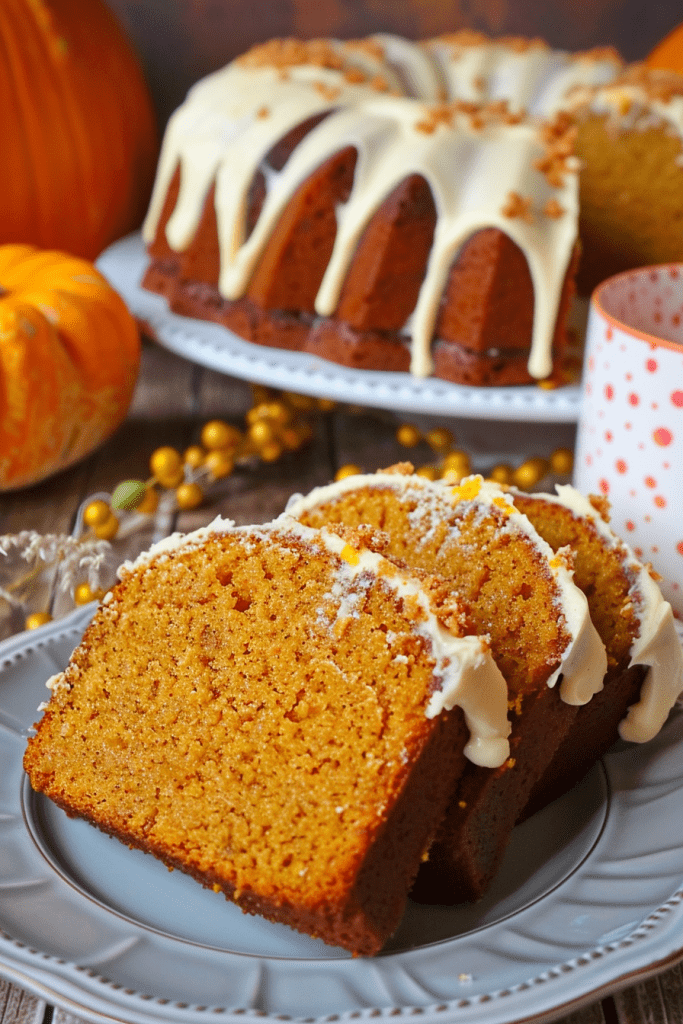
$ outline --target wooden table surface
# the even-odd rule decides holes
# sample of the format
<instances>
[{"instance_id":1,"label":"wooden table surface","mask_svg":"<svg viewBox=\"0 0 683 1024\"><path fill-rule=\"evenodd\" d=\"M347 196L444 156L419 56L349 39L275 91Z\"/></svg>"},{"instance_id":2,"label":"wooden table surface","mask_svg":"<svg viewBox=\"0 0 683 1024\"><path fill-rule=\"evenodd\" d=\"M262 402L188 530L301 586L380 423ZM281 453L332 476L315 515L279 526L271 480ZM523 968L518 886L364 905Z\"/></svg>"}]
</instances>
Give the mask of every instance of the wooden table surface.
<instances>
[{"instance_id":1,"label":"wooden table surface","mask_svg":"<svg viewBox=\"0 0 683 1024\"><path fill-rule=\"evenodd\" d=\"M123 479L148 477L149 456L156 447L170 443L181 451L198 440L202 424L217 416L241 426L254 398L249 385L187 362L150 343L145 343L139 383L128 419L109 442L85 462L33 488L0 498L0 535L32 529L40 533L71 533L80 503L97 492L110 492ZM209 500L199 508L177 514L163 523L163 529L191 530L206 523L219 513L240 523L263 523L281 512L290 494L330 481L340 466L353 462L369 472L407 457L395 440L396 425L406 418L386 413L337 407L315 415L313 438L306 447L275 462L246 465L212 489ZM449 424L459 444L473 456L474 469L484 472L503 457L515 465L532 455L548 455L556 447L574 445L574 425L508 424L463 421ZM683 1024L683 972L678 965L655 978L604 999L563 1019L567 1024ZM75 1018L4 981L0 963L0 1024L72 1024ZM149 545L152 536L152 526L113 543L118 562ZM23 619L6 615L0 618L0 636L23 627ZM431 461L429 447L422 445L409 454L417 465ZM47 584L35 594L33 611L48 606ZM64 612L64 598L53 607L56 613Z\"/></svg>"}]
</instances>

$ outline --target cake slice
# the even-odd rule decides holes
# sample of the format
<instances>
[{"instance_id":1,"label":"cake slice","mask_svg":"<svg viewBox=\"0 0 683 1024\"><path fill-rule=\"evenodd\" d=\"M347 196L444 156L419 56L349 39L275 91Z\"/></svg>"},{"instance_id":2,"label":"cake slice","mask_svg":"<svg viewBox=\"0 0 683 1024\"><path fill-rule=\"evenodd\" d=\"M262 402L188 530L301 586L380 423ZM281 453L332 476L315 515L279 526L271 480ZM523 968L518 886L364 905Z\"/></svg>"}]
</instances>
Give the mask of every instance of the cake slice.
<instances>
[{"instance_id":1,"label":"cake slice","mask_svg":"<svg viewBox=\"0 0 683 1024\"><path fill-rule=\"evenodd\" d=\"M665 601L648 568L638 560L628 545L613 532L608 521L608 504L604 498L588 499L571 486L557 486L557 495L510 492L516 506L524 512L544 539L556 550L568 544L574 555L575 581L586 594L592 619L607 649L608 667L603 689L586 705L580 708L574 723L534 790L524 813L525 818L569 790L584 776L594 763L619 737L636 742L647 742L659 731L683 688L683 655L670 604Z\"/></svg>"},{"instance_id":2,"label":"cake slice","mask_svg":"<svg viewBox=\"0 0 683 1024\"><path fill-rule=\"evenodd\" d=\"M501 489L479 477L469 477L458 486L432 482L412 473L407 463L386 472L351 477L292 500L287 511L309 525L340 523L353 527L364 523L388 533L388 552L410 566L439 574L450 585L474 632L488 635L493 656L507 681L512 729L510 759L493 770L468 763L413 891L415 897L426 902L451 903L481 896L497 871L516 820L576 717L578 706L587 702L601 687L606 668L605 649L591 621L585 596L573 583L569 552L554 552Z\"/></svg>"},{"instance_id":3,"label":"cake slice","mask_svg":"<svg viewBox=\"0 0 683 1024\"><path fill-rule=\"evenodd\" d=\"M569 96L567 104L577 123L576 151L581 160L579 229L583 245L578 280L581 293L586 294L611 275L641 266L678 262L683 258L680 226L683 215L683 75L637 64L630 66L610 84L578 89Z\"/></svg>"},{"instance_id":4,"label":"cake slice","mask_svg":"<svg viewBox=\"0 0 683 1024\"><path fill-rule=\"evenodd\" d=\"M237 528L222 519L186 537L175 535L120 571L121 580L103 601L64 673L49 682L53 694L26 752L24 764L33 786L67 811L224 894L242 908L360 954L376 954L399 923L411 884L467 762L499 766L509 755L506 684L483 639L466 633L461 612L440 581L401 568L366 546L382 547L381 538L357 530L343 536L306 527L287 516L264 527Z\"/></svg>"}]
</instances>

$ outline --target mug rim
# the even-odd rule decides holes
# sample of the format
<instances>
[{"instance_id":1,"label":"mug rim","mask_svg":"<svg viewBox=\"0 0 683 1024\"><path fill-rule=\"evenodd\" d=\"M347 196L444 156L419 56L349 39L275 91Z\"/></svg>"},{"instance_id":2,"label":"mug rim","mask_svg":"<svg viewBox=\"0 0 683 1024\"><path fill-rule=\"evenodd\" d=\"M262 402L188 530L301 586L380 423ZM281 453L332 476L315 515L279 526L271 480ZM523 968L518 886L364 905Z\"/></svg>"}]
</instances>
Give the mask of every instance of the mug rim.
<instances>
[{"instance_id":1,"label":"mug rim","mask_svg":"<svg viewBox=\"0 0 683 1024\"><path fill-rule=\"evenodd\" d=\"M646 342L650 344L652 348L663 347L679 352L683 352L683 343L669 340L631 326L606 311L602 302L602 292L610 285L623 278L646 274L656 271L666 271L675 268L683 280L683 262L670 262L633 268L611 276L599 284L594 290L591 296L590 303L610 325L633 337Z\"/></svg>"}]
</instances>

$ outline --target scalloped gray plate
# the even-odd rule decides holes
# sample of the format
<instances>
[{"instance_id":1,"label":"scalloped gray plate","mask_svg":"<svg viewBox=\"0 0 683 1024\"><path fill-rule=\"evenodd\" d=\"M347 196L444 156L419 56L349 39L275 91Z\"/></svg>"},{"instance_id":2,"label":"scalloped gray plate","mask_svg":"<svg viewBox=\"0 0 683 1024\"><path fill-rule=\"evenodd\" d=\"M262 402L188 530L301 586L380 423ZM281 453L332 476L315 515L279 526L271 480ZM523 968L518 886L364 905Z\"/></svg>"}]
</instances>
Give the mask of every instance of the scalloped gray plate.
<instances>
[{"instance_id":1,"label":"scalloped gray plate","mask_svg":"<svg viewBox=\"0 0 683 1024\"><path fill-rule=\"evenodd\" d=\"M683 957L683 759L681 755L683 712L676 711L658 738L646 747L616 746L576 790L517 829L495 888L478 905L449 908L411 906L387 949L375 959L358 959L281 926L244 915L226 900L138 851L131 851L83 822L72 820L30 789L22 769L23 749L49 676L64 667L93 611L92 604L59 621L0 643L0 975L94 1023L114 1019L143 1024L235 1024L246 1017L315 1022L419 1015L427 1024L499 1024L525 1019L548 1021L621 986L640 980Z\"/></svg>"},{"instance_id":2,"label":"scalloped gray plate","mask_svg":"<svg viewBox=\"0 0 683 1024\"><path fill-rule=\"evenodd\" d=\"M245 341L226 327L180 316L171 312L163 298L139 287L148 262L140 234L133 234L115 243L98 258L97 266L119 292L137 319L147 325L153 337L163 347L200 365L252 382L362 406L450 417L533 422L574 423L578 417L580 390L577 384L548 391L537 386L505 387L467 387L432 378L420 379L405 373L350 369L307 354L259 346Z\"/></svg>"}]
</instances>

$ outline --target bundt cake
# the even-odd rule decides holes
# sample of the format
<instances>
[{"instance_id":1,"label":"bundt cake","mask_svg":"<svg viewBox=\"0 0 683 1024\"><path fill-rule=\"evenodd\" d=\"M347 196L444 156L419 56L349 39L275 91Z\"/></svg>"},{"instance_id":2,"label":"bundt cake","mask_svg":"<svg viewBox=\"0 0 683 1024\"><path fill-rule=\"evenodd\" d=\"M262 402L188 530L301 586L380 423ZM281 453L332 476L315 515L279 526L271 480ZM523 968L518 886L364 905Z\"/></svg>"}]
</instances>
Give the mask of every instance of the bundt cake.
<instances>
[{"instance_id":1,"label":"bundt cake","mask_svg":"<svg viewBox=\"0 0 683 1024\"><path fill-rule=\"evenodd\" d=\"M634 64L610 84L599 87L577 89L572 95L570 107L577 124L576 152L583 164L580 179L580 231L583 247L580 269L581 290L587 293L600 282L613 274L639 266L681 261L683 257L683 75Z\"/></svg>"},{"instance_id":2,"label":"bundt cake","mask_svg":"<svg viewBox=\"0 0 683 1024\"><path fill-rule=\"evenodd\" d=\"M511 757L495 770L467 765L425 863L421 868L412 894L424 902L449 903L480 897L496 873L514 826L538 781L573 723L579 709L601 688L607 665L604 647L591 621L585 596L572 582L572 569L566 548L555 553L501 489L479 477L469 477L456 486L414 475L407 463L388 471L350 477L291 500L286 511L308 525L342 524L352 528L367 525L387 533L387 553L412 567L439 574L450 586L470 620L472 631L488 635L493 655L507 682L512 729L510 737Z\"/></svg>"},{"instance_id":3,"label":"bundt cake","mask_svg":"<svg viewBox=\"0 0 683 1024\"><path fill-rule=\"evenodd\" d=\"M573 156L573 127L565 113L540 121L508 106L492 72L491 102L481 105L451 94L445 40L418 45L388 35L357 42L276 40L258 46L194 86L167 126L151 205L142 231L150 257L144 287L162 293L175 312L224 324L248 341L309 352L352 367L406 371L476 385L520 384L561 376L567 316L577 259L578 163ZM564 57L561 81L603 81L614 60ZM551 50L532 44L527 55L538 87L558 62ZM509 64L520 63L518 45Z\"/></svg>"},{"instance_id":4,"label":"bundt cake","mask_svg":"<svg viewBox=\"0 0 683 1024\"><path fill-rule=\"evenodd\" d=\"M231 899L246 912L259 914L360 954L375 954L399 923L409 888L467 762L497 767L509 757L506 684L483 639L467 634L465 616L441 581L400 567L377 552L383 540L365 529L337 533L311 529L286 516L263 527L236 527L222 519L186 537L175 535L121 570L121 582L106 596L64 673L49 681L52 696L26 750L25 766L33 786L74 816L81 816L130 846L147 851Z\"/></svg>"},{"instance_id":5,"label":"bundt cake","mask_svg":"<svg viewBox=\"0 0 683 1024\"><path fill-rule=\"evenodd\" d=\"M615 535L608 521L608 504L604 498L588 500L571 486L557 486L557 495L510 492L516 507L525 513L541 536L557 551L567 545L572 549L575 582L586 594L592 619L606 647L608 663L603 689L578 710L576 719L533 792L524 814L525 818L574 786L604 752L620 737L633 742L647 742L659 731L683 688L683 654L669 603L665 601L648 568L638 561L628 545Z\"/></svg>"}]
</instances>

